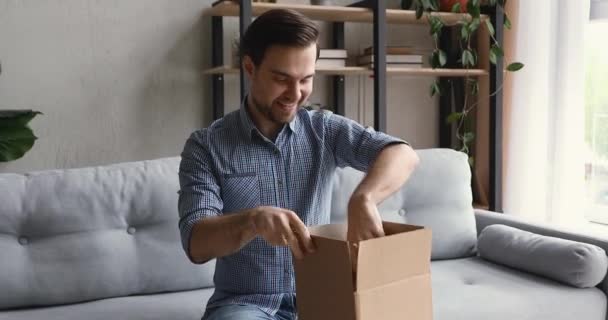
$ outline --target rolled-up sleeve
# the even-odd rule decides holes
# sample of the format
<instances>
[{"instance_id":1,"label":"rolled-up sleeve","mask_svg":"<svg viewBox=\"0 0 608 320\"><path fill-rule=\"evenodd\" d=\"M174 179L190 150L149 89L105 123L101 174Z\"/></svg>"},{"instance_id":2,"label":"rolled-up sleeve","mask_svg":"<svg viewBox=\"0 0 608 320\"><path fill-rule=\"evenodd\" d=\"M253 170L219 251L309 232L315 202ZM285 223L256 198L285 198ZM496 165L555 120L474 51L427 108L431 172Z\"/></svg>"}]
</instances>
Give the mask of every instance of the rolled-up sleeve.
<instances>
[{"instance_id":1,"label":"rolled-up sleeve","mask_svg":"<svg viewBox=\"0 0 608 320\"><path fill-rule=\"evenodd\" d=\"M407 142L401 139L375 130L371 127L365 127L353 120L334 114L330 114L325 117L326 144L332 150L337 167L343 167L350 166L361 171L367 171L382 149L388 145L401 143L410 145Z\"/></svg>"},{"instance_id":2,"label":"rolled-up sleeve","mask_svg":"<svg viewBox=\"0 0 608 320\"><path fill-rule=\"evenodd\" d=\"M206 139L206 130L201 130L191 134L187 141L181 154L181 160L179 168L179 177L180 187L178 200L179 222L179 226L183 249L190 258L189 244L193 226L199 221L207 217L219 215L223 208L223 204L217 178L213 171L208 145Z\"/></svg>"}]
</instances>

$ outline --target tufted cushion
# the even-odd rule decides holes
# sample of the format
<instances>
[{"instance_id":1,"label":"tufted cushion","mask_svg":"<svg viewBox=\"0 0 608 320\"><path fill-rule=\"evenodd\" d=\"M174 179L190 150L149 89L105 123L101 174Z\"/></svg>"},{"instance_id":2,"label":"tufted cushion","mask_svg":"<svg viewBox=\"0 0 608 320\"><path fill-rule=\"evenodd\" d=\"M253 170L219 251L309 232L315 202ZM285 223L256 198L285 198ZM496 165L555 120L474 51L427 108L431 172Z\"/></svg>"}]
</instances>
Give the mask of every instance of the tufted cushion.
<instances>
[{"instance_id":1,"label":"tufted cushion","mask_svg":"<svg viewBox=\"0 0 608 320\"><path fill-rule=\"evenodd\" d=\"M482 258L517 269L549 278L580 288L594 287L604 279L608 266L608 260L605 250L597 246L590 244L552 237L544 236L504 225L497 224L486 227L479 236L478 243L479 254Z\"/></svg>"},{"instance_id":2,"label":"tufted cushion","mask_svg":"<svg viewBox=\"0 0 608 320\"><path fill-rule=\"evenodd\" d=\"M472 204L472 194L470 184L471 176L466 154L449 149L416 150L420 158L420 163L404 187L382 203L379 207L383 220L421 225L430 227L433 233L432 259L447 259L471 256L474 252L477 239L475 221ZM354 190L363 177L363 173L350 168L337 170L332 191L332 202L331 206L332 222L345 222L348 200Z\"/></svg>"},{"instance_id":3,"label":"tufted cushion","mask_svg":"<svg viewBox=\"0 0 608 320\"><path fill-rule=\"evenodd\" d=\"M0 261L0 309L38 305L49 305L128 295L203 288L212 285L213 263L201 266L191 264L181 248L178 228L177 199L179 157L119 164L101 167L36 172L27 174L0 174L0 251L3 257Z\"/></svg>"}]
</instances>

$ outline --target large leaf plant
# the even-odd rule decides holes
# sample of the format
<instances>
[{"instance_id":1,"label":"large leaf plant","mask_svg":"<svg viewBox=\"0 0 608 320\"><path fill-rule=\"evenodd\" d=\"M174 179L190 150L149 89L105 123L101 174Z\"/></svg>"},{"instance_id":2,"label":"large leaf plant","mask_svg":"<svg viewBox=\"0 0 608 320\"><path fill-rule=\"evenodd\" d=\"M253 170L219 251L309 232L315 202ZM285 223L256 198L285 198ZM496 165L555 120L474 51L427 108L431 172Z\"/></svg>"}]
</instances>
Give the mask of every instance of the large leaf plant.
<instances>
[{"instance_id":1,"label":"large leaf plant","mask_svg":"<svg viewBox=\"0 0 608 320\"><path fill-rule=\"evenodd\" d=\"M36 115L41 114L41 112L29 110L0 110L0 162L6 162L15 160L24 156L26 152L32 148L37 138L28 124Z\"/></svg>"},{"instance_id":2,"label":"large leaf plant","mask_svg":"<svg viewBox=\"0 0 608 320\"><path fill-rule=\"evenodd\" d=\"M0 162L6 162L18 159L24 156L24 154L32 148L37 137L34 134L28 124L37 114L41 114L41 112L30 110L0 110ZM0 64L0 76L2 73L2 69Z\"/></svg>"}]
</instances>

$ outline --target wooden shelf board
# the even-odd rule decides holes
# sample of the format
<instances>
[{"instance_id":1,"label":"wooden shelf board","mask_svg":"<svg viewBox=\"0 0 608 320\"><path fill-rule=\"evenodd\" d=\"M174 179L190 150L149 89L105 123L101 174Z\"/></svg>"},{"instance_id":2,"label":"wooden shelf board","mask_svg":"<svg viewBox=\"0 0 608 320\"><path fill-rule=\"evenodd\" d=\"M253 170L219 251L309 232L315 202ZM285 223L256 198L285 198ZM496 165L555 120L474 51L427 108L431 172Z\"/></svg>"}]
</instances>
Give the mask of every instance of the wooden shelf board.
<instances>
[{"instance_id":1,"label":"wooden shelf board","mask_svg":"<svg viewBox=\"0 0 608 320\"><path fill-rule=\"evenodd\" d=\"M487 76L488 72L481 69L472 69L468 70L458 69L442 69L420 68L405 68L389 67L387 70L387 75L401 75L424 76L439 76L454 77L475 76ZM341 67L337 68L317 68L316 71L318 74L329 75L373 75L373 70L365 67ZM204 74L238 74L240 69L228 66L221 66L208 69L203 71Z\"/></svg>"},{"instance_id":2,"label":"wooden shelf board","mask_svg":"<svg viewBox=\"0 0 608 320\"><path fill-rule=\"evenodd\" d=\"M252 16L258 16L267 11L278 8L293 9L305 15L314 20L338 22L373 22L373 12L367 8L362 8L338 6L326 6L312 5L292 4L260 3L256 2L252 4ZM427 23L426 18L416 19L415 11L411 10L386 9L386 19L388 24L423 24ZM213 16L226 16L239 17L239 3L232 1L222 1L204 11L204 15ZM464 19L470 19L469 14L442 12L432 14L439 16L443 22L449 25L455 24ZM482 15L482 19L487 19L487 16Z\"/></svg>"}]
</instances>

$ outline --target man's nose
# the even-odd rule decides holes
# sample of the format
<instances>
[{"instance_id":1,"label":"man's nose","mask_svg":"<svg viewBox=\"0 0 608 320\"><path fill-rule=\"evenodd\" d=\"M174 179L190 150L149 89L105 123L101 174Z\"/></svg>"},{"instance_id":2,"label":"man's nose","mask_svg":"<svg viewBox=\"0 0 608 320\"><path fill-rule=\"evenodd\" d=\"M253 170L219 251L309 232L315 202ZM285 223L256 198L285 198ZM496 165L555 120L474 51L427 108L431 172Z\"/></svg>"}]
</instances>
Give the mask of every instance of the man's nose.
<instances>
[{"instance_id":1,"label":"man's nose","mask_svg":"<svg viewBox=\"0 0 608 320\"><path fill-rule=\"evenodd\" d=\"M288 97L290 101L288 102L293 103L294 103L300 100L301 94L301 88L298 82L294 84L290 85L287 91L286 97L287 96Z\"/></svg>"}]
</instances>

